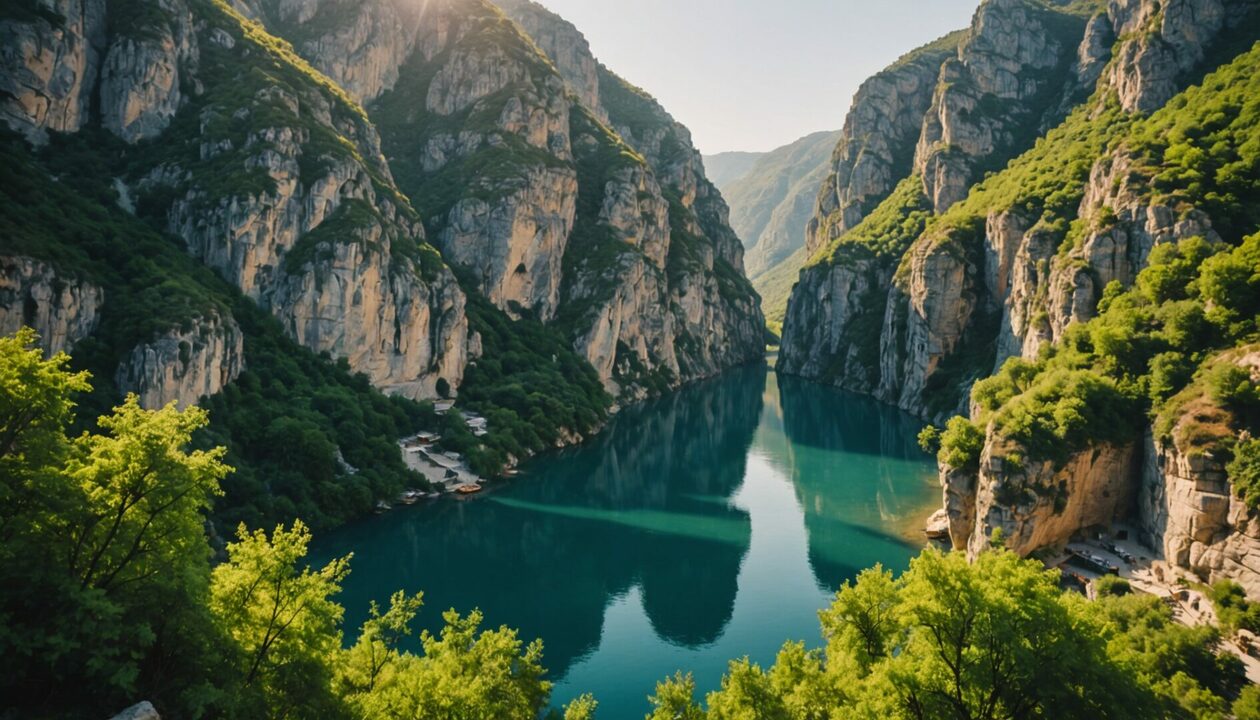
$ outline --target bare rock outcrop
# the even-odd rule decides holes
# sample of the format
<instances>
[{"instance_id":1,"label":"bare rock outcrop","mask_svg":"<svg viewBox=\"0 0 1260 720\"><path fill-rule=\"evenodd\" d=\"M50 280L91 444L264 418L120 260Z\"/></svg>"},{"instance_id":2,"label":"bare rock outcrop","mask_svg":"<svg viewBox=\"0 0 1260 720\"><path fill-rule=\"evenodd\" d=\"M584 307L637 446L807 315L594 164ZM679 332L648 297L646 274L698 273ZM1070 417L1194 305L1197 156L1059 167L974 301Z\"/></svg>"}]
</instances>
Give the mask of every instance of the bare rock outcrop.
<instances>
[{"instance_id":1,"label":"bare rock outcrop","mask_svg":"<svg viewBox=\"0 0 1260 720\"><path fill-rule=\"evenodd\" d=\"M11 335L23 327L30 327L38 333L40 346L48 355L70 351L75 344L92 333L98 325L105 294L101 288L73 276L57 272L50 264L26 257L4 255L0 260L0 335Z\"/></svg>"},{"instance_id":2,"label":"bare rock outcrop","mask_svg":"<svg viewBox=\"0 0 1260 720\"><path fill-rule=\"evenodd\" d=\"M806 248L811 255L855 226L889 194L900 179L910 173L915 145L920 135L924 117L931 106L942 62L957 49L963 33L956 33L933 44L912 52L893 65L864 82L854 97L831 162L831 168L819 191L814 216L807 227Z\"/></svg>"},{"instance_id":3,"label":"bare rock outcrop","mask_svg":"<svg viewBox=\"0 0 1260 720\"><path fill-rule=\"evenodd\" d=\"M115 382L121 392L137 394L142 406L148 409L158 409L172 402L183 408L197 404L201 399L218 393L239 376L244 367L243 334L233 318L213 312L183 328L176 328L133 349L122 361L115 375Z\"/></svg>"},{"instance_id":4,"label":"bare rock outcrop","mask_svg":"<svg viewBox=\"0 0 1260 720\"><path fill-rule=\"evenodd\" d=\"M366 374L378 387L416 397L433 397L439 378L457 388L474 339L468 329L462 291L435 251L426 246L422 224L395 188L375 130L362 111L325 83L251 85L247 74L236 87L209 86L182 112L195 115L195 123L184 122L167 146L184 150L168 154L135 184L141 196L165 202L166 228L186 242L189 251L278 318L291 336L313 350L349 360L352 370ZM181 63L179 72L199 79L198 71L226 63L268 62L265 50L223 18L198 23L199 65Z\"/></svg>"},{"instance_id":5,"label":"bare rock outcrop","mask_svg":"<svg viewBox=\"0 0 1260 720\"><path fill-rule=\"evenodd\" d=\"M568 86L577 97L581 104L597 115L602 121L607 122L608 118L600 98L599 66L584 35L574 26L532 0L495 0L495 4L524 29L526 33L555 64Z\"/></svg>"},{"instance_id":6,"label":"bare rock outcrop","mask_svg":"<svg viewBox=\"0 0 1260 720\"><path fill-rule=\"evenodd\" d=\"M1251 597L1260 596L1260 516L1234 493L1221 460L1210 455L1184 452L1173 443L1157 441L1148 435L1145 442L1145 455L1139 507L1139 517L1145 541L1159 552L1170 565L1192 571L1209 583L1227 579L1239 582Z\"/></svg>"},{"instance_id":7,"label":"bare rock outcrop","mask_svg":"<svg viewBox=\"0 0 1260 720\"><path fill-rule=\"evenodd\" d=\"M1104 79L1118 94L1122 107L1128 112L1150 112L1162 106L1178 92L1185 75L1199 64L1223 30L1247 22L1254 22L1257 3L1253 0L1167 0L1163 2L1148 0L1110 0L1108 10L1115 34L1122 39L1115 52L1115 58Z\"/></svg>"},{"instance_id":8,"label":"bare rock outcrop","mask_svg":"<svg viewBox=\"0 0 1260 720\"><path fill-rule=\"evenodd\" d=\"M915 169L923 179L925 193L940 213L965 197L981 168L1023 149L1030 131L1042 122L1039 111L1049 97L1059 93L1075 46L1067 47L1052 30L1045 10L1021 0L987 0L978 9L969 34L955 56L942 64L931 107L925 115L915 157Z\"/></svg>"},{"instance_id":9,"label":"bare rock outcrop","mask_svg":"<svg viewBox=\"0 0 1260 720\"><path fill-rule=\"evenodd\" d=\"M34 5L37 9L27 17L23 12L0 19L0 120L35 143L45 143L48 131L76 132L89 120L91 99L100 69L106 28L104 0L47 0Z\"/></svg>"},{"instance_id":10,"label":"bare rock outcrop","mask_svg":"<svg viewBox=\"0 0 1260 720\"><path fill-rule=\"evenodd\" d=\"M179 108L183 98L181 85L186 79L180 75L194 75L199 56L191 12L182 0L158 0L157 13L161 18L148 26L131 24L113 37L104 61L100 83L101 118L105 127L129 143L155 137L165 130Z\"/></svg>"},{"instance_id":11,"label":"bare rock outcrop","mask_svg":"<svg viewBox=\"0 0 1260 720\"><path fill-rule=\"evenodd\" d=\"M994 531L999 531L1006 548L1024 556L1044 547L1059 547L1090 527L1106 526L1128 515L1135 501L1142 454L1135 445L1089 447L1073 454L1064 462L1023 459L1023 448L999 437L991 428L982 454L979 473L942 468L945 506L950 516L950 535L955 549L965 550L973 557L988 547Z\"/></svg>"},{"instance_id":12,"label":"bare rock outcrop","mask_svg":"<svg viewBox=\"0 0 1260 720\"><path fill-rule=\"evenodd\" d=\"M1186 403L1167 438L1148 432L1144 442L1144 466L1140 489L1138 519L1143 538L1171 566L1190 571L1208 583L1228 579L1240 583L1252 598L1260 596L1260 513L1248 505L1226 472L1226 461L1232 444L1246 437L1246 431L1227 420L1231 416L1209 395ZM1217 362L1231 363L1250 371L1253 382L1260 381L1260 347L1253 345L1230 353Z\"/></svg>"}]
</instances>

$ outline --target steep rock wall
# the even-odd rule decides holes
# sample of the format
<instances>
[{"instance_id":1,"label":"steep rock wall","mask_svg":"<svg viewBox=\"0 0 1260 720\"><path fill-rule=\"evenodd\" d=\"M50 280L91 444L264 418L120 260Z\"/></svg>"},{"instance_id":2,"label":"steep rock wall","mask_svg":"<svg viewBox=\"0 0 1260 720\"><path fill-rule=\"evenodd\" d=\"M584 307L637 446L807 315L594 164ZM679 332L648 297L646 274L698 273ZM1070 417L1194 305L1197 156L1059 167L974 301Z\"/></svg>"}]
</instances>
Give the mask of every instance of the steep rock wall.
<instances>
[{"instance_id":1,"label":"steep rock wall","mask_svg":"<svg viewBox=\"0 0 1260 720\"><path fill-rule=\"evenodd\" d=\"M30 327L38 333L40 346L48 355L70 351L75 344L92 333L98 325L105 294L100 288L90 283L60 274L47 263L25 257L4 256L0 258L0 335L9 335L24 327Z\"/></svg>"},{"instance_id":2,"label":"steep rock wall","mask_svg":"<svg viewBox=\"0 0 1260 720\"><path fill-rule=\"evenodd\" d=\"M181 409L193 405L201 399L218 393L239 376L244 368L243 336L234 319L215 315L194 321L188 329L178 328L133 349L122 361L116 373L115 382L121 392L137 394L142 406L148 409L158 409L174 401Z\"/></svg>"},{"instance_id":3,"label":"steep rock wall","mask_svg":"<svg viewBox=\"0 0 1260 720\"><path fill-rule=\"evenodd\" d=\"M6 17L0 20L0 120L35 143L46 142L48 131L75 132L85 125L89 118L91 98L100 69L106 29L104 0L57 0L40 4L40 11L31 17Z\"/></svg>"},{"instance_id":4,"label":"steep rock wall","mask_svg":"<svg viewBox=\"0 0 1260 720\"><path fill-rule=\"evenodd\" d=\"M952 542L956 550L965 550L973 557L988 547L994 531L1000 531L1005 547L1024 556L1044 547L1062 546L1086 528L1108 525L1131 514L1136 500L1137 478L1141 465L1141 451L1135 446L1102 446L1075 453L1063 463L1011 459L1022 456L1024 451L990 432L976 472L943 469L942 480Z\"/></svg>"}]
</instances>

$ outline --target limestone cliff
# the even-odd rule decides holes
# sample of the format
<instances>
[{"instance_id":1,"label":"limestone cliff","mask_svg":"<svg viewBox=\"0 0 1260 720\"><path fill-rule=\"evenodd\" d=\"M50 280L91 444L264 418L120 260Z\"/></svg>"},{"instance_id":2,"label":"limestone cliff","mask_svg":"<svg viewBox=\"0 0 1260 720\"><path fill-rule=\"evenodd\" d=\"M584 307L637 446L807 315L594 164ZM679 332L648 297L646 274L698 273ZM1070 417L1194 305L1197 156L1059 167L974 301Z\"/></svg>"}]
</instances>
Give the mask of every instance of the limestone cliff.
<instances>
[{"instance_id":1,"label":"limestone cliff","mask_svg":"<svg viewBox=\"0 0 1260 720\"><path fill-rule=\"evenodd\" d=\"M836 158L850 157L853 136L874 147L904 147L911 113L920 122L913 162L875 185L880 214L908 219L922 205L886 196L899 178L917 177L937 221L913 224L928 233L905 240L892 221L883 224L901 243L886 262L874 262L837 250L863 235L854 230L873 208L844 203L846 163L824 184L810 237L815 259L802 274L788 306L780 365L783 371L873 393L912 412L939 420L966 406L967 387L1011 357L1035 358L1043 347L1060 339L1069 324L1091 318L1108 282L1131 283L1155 244L1197 235L1217 238L1211 219L1198 208L1170 205L1150 190L1155 172L1132 162L1123 146L1103 155L1100 139L1123 131L1128 111L1147 111L1162 104L1204 69L1202 60L1227 37L1237 47L1250 35L1242 27L1255 9L1250 1L1193 3L1114 2L1103 15L1084 3L1058 5L990 0L982 4L965 36L944 53L938 44L916 52L869 82L858 95L846 125L868 130L842 135ZM1066 221L1044 221L1048 191L1026 206L985 193L981 176L1020 155L1023 163L1041 162L1035 142L1097 83L1097 96L1077 108L1074 118L1090 117L1106 129L1077 141L1093 170L1079 181L1063 177L1062 214L1081 223L1069 233ZM939 67L928 108L913 113L898 103L904 96L872 93L888 77L901 77L905 87L921 87L907 77L917 63ZM1166 61L1134 60L1127 71L1121 57L1146 58L1166 51L1181 59L1175 72ZM884 315L877 355L866 339L874 314ZM1141 67L1160 66L1164 81ZM866 301L859 303L847 288L858 288ZM887 242L860 239L887 252ZM966 207L953 209L970 194L977 198ZM875 110L898 107L895 119ZM1151 105L1139 107L1138 96L1149 97Z\"/></svg>"},{"instance_id":2,"label":"limestone cliff","mask_svg":"<svg viewBox=\"0 0 1260 720\"><path fill-rule=\"evenodd\" d=\"M243 335L233 319L216 315L193 322L187 329L178 328L133 349L117 370L115 382L121 392L137 394L142 406L149 409L158 409L172 402L183 408L196 404L201 399L218 393L239 376L244 366Z\"/></svg>"},{"instance_id":3,"label":"limestone cliff","mask_svg":"<svg viewBox=\"0 0 1260 720\"><path fill-rule=\"evenodd\" d=\"M890 217L880 218L880 232L867 232L868 240L882 246L879 261L838 247L854 244L845 239L879 206L887 216L923 213L923 206L940 214L962 199L984 170L996 168L1033 144L1037 129L1059 114L1058 101L1079 80L1071 71L1087 25L1078 14L1021 0L989 0L980 6L970 28L912 52L864 84L855 97L833 159L833 171L824 182L808 232L807 248L816 261L809 263L788 303L779 369L870 393L920 415L942 417L959 408L963 397L925 399L941 380L932 378L950 355L973 342L972 320L987 320L994 312L975 258L956 252L952 243L927 242L901 259L914 239ZM896 248L889 248L880 236L896 235ZM899 261L902 267L897 284L892 281ZM922 232L922 222L909 223Z\"/></svg>"},{"instance_id":4,"label":"limestone cliff","mask_svg":"<svg viewBox=\"0 0 1260 720\"><path fill-rule=\"evenodd\" d=\"M89 119L91 99L100 71L106 27L105 0L56 0L52 2L14 3L14 8L0 15L0 100L0 120L22 133L32 142L45 143L48 131L73 132L83 127Z\"/></svg>"},{"instance_id":5,"label":"limestone cliff","mask_svg":"<svg viewBox=\"0 0 1260 720\"><path fill-rule=\"evenodd\" d=\"M100 288L76 277L59 274L46 263L25 257L2 256L0 260L0 335L9 335L24 327L30 327L40 335L40 347L49 355L71 350L75 344L90 335L98 325L105 294Z\"/></svg>"},{"instance_id":6,"label":"limestone cliff","mask_svg":"<svg viewBox=\"0 0 1260 720\"><path fill-rule=\"evenodd\" d=\"M807 228L807 248L810 255L853 228L890 193L899 180L909 174L926 113L931 105L942 62L956 51L964 36L961 31L909 53L893 65L864 82L854 97L832 159L832 167L819 192L814 215Z\"/></svg>"},{"instance_id":7,"label":"limestone cliff","mask_svg":"<svg viewBox=\"0 0 1260 720\"><path fill-rule=\"evenodd\" d=\"M961 414L984 439L970 470L941 466L953 546L978 553L996 528L1019 553L1062 544L1085 530L1124 518L1143 524L1152 543L1174 563L1208 578L1239 577L1254 593L1252 513L1225 480L1222 460L1197 454L1158 433L1143 445L1139 436L1143 397L1135 399L1103 383L1094 389L1133 411L1111 425L1138 429L1063 440L1068 431L1030 413L1058 408L1061 418L1075 417L1056 393L1065 392L1066 375L1037 387L1037 373L1061 353L1125 353L1102 328L1083 334L1079 331L1171 246L1211 255L1255 230L1253 221L1237 222L1202 184L1176 174L1180 159L1153 147L1151 138L1170 136L1172 123L1202 107L1248 96L1257 6L1249 0L1164 3L1144 0L1110 2L1104 13L1092 3L990 2L982 3L966 36L934 61L930 104L916 114L915 156L880 184L873 205L844 213L844 171L824 183L811 239L815 250L792 294L785 322L780 370L862 391L937 422ZM1198 363L1182 346L1190 335L1169 327L1150 366L1126 371L1178 387L1189 380L1193 367L1169 379L1166 368L1172 361ZM860 92L845 127L876 116L874 146L904 147L911 118L873 115ZM1163 324L1193 304L1174 300L1157 312L1128 299L1127 311ZM996 372L1012 357L1026 361L1001 374L1012 387L988 385L968 401L973 383ZM1219 148L1236 147L1252 135L1242 128L1197 143ZM1011 439L1016 430L1031 435L1061 433L1035 450ZM1230 68L1229 80L1208 78L1199 89L1192 85L1218 67ZM976 398L1003 408L1005 428L994 424L995 411ZM1189 277L1177 281L1178 293L1195 293ZM846 129L836 157L848 154ZM884 73L908 72L905 61Z\"/></svg>"},{"instance_id":8,"label":"limestone cliff","mask_svg":"<svg viewBox=\"0 0 1260 720\"><path fill-rule=\"evenodd\" d=\"M386 1L351 3L328 1L269 5L274 27L289 36L310 61L368 101L368 112L382 131L384 151L403 191L411 197L446 259L469 272L476 288L509 316L535 318L563 328L614 394L631 400L753 358L761 346L756 304L727 301L724 295L751 295L741 274L742 251L728 224L720 195L704 179L702 165L687 132L637 89L628 102L645 104L653 121L644 125L616 124L624 83L598 64L581 34L570 24L531 2L504 2L499 8L479 0L447 0L427 4L411 23L402 4ZM662 143L678 143L684 153L662 153ZM388 28L373 18L398 19ZM364 58L352 68L343 58ZM356 31L323 30L351 26Z\"/></svg>"},{"instance_id":9,"label":"limestone cliff","mask_svg":"<svg viewBox=\"0 0 1260 720\"><path fill-rule=\"evenodd\" d=\"M1226 471L1226 460L1238 442L1249 434L1232 412L1200 387L1191 387L1167 414L1167 433L1149 432L1144 441L1144 461L1138 505L1138 521L1145 540L1170 565L1190 571L1209 583L1228 578L1242 584L1250 597L1260 596L1260 513L1248 505ZM1217 362L1233 364L1249 372L1253 382L1260 382L1260 349L1253 345L1225 355Z\"/></svg>"},{"instance_id":10,"label":"limestone cliff","mask_svg":"<svg viewBox=\"0 0 1260 720\"><path fill-rule=\"evenodd\" d=\"M1085 529L1107 526L1130 515L1136 496L1141 456L1136 446L1098 446L1072 455L1065 462L1022 460L1023 449L991 433L980 459L979 473L961 472L945 467L942 473L945 507L949 514L950 539L955 549L967 551L972 557L987 548L995 531L999 531L1006 547L1024 556L1044 547L1060 545Z\"/></svg>"},{"instance_id":11,"label":"limestone cliff","mask_svg":"<svg viewBox=\"0 0 1260 720\"><path fill-rule=\"evenodd\" d=\"M378 387L416 397L433 397L440 378L457 387L462 377L470 339L460 289L435 252L426 246L422 224L394 186L375 131L360 108L298 61L265 44L254 31L226 12L202 8L197 33L187 37L174 10L147 38L188 38L164 57L200 92L185 100L168 128L133 165L131 176L142 206L161 215L169 231L185 240L189 251L276 315L291 335L310 349L346 359ZM121 73L119 83L132 90L125 105L143 118L162 118L169 98L134 89L133 74ZM141 122L120 125L124 139L134 140L162 127ZM252 68L276 61L289 82L273 83ZM132 38L115 39L115 46L131 47Z\"/></svg>"},{"instance_id":12,"label":"limestone cliff","mask_svg":"<svg viewBox=\"0 0 1260 720\"><path fill-rule=\"evenodd\" d=\"M1170 0L1161 3L1148 0L1110 0L1108 12L1115 35L1122 39L1106 72L1106 81L1117 93L1122 106L1129 112L1149 112L1161 107L1176 94L1188 73L1201 63L1222 31L1253 22L1257 4L1252 0Z\"/></svg>"},{"instance_id":13,"label":"limestone cliff","mask_svg":"<svg viewBox=\"0 0 1260 720\"><path fill-rule=\"evenodd\" d=\"M915 155L915 167L937 212L943 212L964 197L982 169L999 167L1002 162L1028 146L1031 134L1041 123L1047 107L1062 91L1067 69L1082 34L1077 23L1065 23L1065 16L1021 0L990 0L979 7L967 37L954 57L948 58L941 67L932 103L924 119Z\"/></svg>"}]
</instances>

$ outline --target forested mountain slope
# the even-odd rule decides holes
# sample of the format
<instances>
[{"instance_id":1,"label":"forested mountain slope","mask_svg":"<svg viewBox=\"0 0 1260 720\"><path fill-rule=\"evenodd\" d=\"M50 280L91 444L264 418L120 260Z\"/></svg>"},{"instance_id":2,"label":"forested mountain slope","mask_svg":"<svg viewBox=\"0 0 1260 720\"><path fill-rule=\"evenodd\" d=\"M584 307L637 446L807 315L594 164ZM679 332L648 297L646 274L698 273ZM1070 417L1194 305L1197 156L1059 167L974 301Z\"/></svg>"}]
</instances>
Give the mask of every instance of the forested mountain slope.
<instances>
[{"instance_id":1,"label":"forested mountain slope","mask_svg":"<svg viewBox=\"0 0 1260 720\"><path fill-rule=\"evenodd\" d=\"M287 520L296 511L317 525L364 512L378 499L422 480L404 470L392 439L437 419L416 402L449 395L489 418L491 435L480 442L448 422L448 441L484 473L546 448L573 442L598 429L614 408L761 357L763 321L720 197L707 180L687 134L652 100L588 59L591 77L607 77L605 93L580 100L552 61L498 7L474 0L424 3L224 3L217 0L22 0L0 15L6 52L0 60L0 116L15 134L3 138L6 157L31 177L27 187L5 182L7 231L0 240L0 329L35 326L47 351L70 350L96 374L97 409L132 391L149 407L211 399L212 431L238 456L226 503ZM372 409L350 414L327 397L357 386ZM304 446L306 473L270 451ZM252 412L262 431L235 423ZM263 466L290 479L266 483Z\"/></svg>"},{"instance_id":2,"label":"forested mountain slope","mask_svg":"<svg viewBox=\"0 0 1260 720\"><path fill-rule=\"evenodd\" d=\"M1229 458L1245 457L1255 420L1246 406L1257 377L1244 377L1255 332L1247 268L1255 268L1249 237L1260 228L1255 87L1257 19L1255 2L1112 2L1104 9L1088 3L1059 4L993 0L985 3L927 91L919 83L933 76L922 64L932 48L916 52L869 82L858 95L836 155L836 172L820 194L809 263L790 299L780 369L859 390L941 422L953 415L941 457L955 546L977 552L997 528L1020 553L1059 544L1084 528L1134 518L1169 561L1210 578L1233 577L1260 593L1260 568L1250 557L1255 513L1242 501L1250 471ZM1234 388L1198 401L1182 397L1219 372L1239 381ZM1211 426L1207 437L1168 428ZM1238 275L1227 282L1213 273L1221 266ZM890 107L905 108L890 119L879 114ZM874 117L886 130L869 134Z\"/></svg>"}]
</instances>

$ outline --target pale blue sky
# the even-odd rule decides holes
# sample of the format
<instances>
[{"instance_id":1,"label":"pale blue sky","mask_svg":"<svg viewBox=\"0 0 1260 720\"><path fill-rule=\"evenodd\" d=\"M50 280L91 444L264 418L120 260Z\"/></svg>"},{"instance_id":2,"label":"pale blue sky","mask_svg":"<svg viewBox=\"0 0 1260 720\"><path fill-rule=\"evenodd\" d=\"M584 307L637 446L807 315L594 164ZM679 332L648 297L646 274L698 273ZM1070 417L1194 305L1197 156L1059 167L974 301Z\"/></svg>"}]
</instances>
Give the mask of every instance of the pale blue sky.
<instances>
[{"instance_id":1,"label":"pale blue sky","mask_svg":"<svg viewBox=\"0 0 1260 720\"><path fill-rule=\"evenodd\" d=\"M902 53L968 24L979 0L538 0L576 25L588 38L597 57L616 72L655 95L672 114L691 129L698 147L706 153L734 150L770 150L814 131L839 129L854 92L865 78L897 59Z\"/></svg>"}]
</instances>

